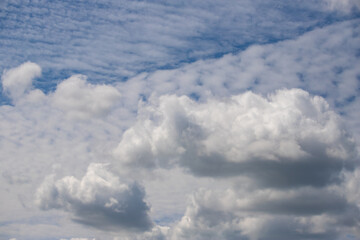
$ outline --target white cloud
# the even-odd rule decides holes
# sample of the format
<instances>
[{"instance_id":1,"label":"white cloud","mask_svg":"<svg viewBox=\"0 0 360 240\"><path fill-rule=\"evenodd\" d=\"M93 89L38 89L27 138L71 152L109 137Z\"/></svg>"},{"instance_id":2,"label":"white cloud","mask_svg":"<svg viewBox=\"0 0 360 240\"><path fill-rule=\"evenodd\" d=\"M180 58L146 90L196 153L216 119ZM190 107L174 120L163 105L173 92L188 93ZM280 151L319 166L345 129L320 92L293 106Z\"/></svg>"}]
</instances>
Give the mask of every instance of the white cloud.
<instances>
[{"instance_id":1,"label":"white cloud","mask_svg":"<svg viewBox=\"0 0 360 240\"><path fill-rule=\"evenodd\" d=\"M53 4L46 0L40 1L11 1L4 4L3 30L5 34L0 38L1 50L0 66L8 67L30 59L37 62L46 69L52 69L50 75L56 75L57 80L62 72L76 72L81 71L93 79L103 80L105 75L107 80L117 80L122 77L132 76L137 73L165 66L173 67L197 59L237 51L245 45L288 39L300 35L304 30L313 28L319 25L326 25L345 18L322 10L324 1L281 1L277 0L257 1L244 0L240 1L228 0L219 2L214 0L204 1L192 1L167 3L159 1L128 1L123 2L104 0L101 5L78 2L70 8L63 2ZM351 3L357 0L346 0ZM347 2L344 0L339 0L336 2Z\"/></svg>"},{"instance_id":2,"label":"white cloud","mask_svg":"<svg viewBox=\"0 0 360 240\"><path fill-rule=\"evenodd\" d=\"M250 239L258 239L264 236L288 233L294 239L301 237L329 239L356 231L359 202L359 190L356 184L359 180L359 169L353 162L358 161L354 143L346 131L359 136L359 93L358 20L352 20L309 32L298 38L268 45L252 46L240 53L229 54L219 58L199 61L171 70L162 70L142 74L113 86L86 82L85 77L74 76L59 84L55 91L45 94L27 84L13 106L4 105L0 107L0 136L1 168L0 194L4 203L0 206L0 230L6 238L26 239L48 237L69 239L73 236L93 237L97 239L162 239L181 238L188 234L195 239L223 239L245 235ZM121 192L117 186L124 185L132 189L131 184L120 179L137 180L146 187L147 201L153 206L147 214L159 225L142 234L106 232L100 223L97 230L88 226L105 216L102 210L117 206L115 193ZM122 173L124 165L130 166L130 172L117 176L119 184L106 186L92 182L84 184L96 196L104 194L102 200L83 203L77 194L86 195L84 188L76 194L70 191L70 186L80 188L86 168L91 162L107 162L113 160L109 154L117 145L123 139L117 152L123 162L114 171ZM32 204L33 195L45 176L55 172L59 179L44 183L44 201L58 210L41 211ZM172 227L183 214L186 196L200 187L207 188L204 198L198 192L180 224ZM81 210L89 207L92 203L91 213L100 213L83 224L74 224L69 217L82 221L85 215ZM42 65L44 72L56 71L62 67L47 68L59 63L55 60ZM90 60L105 67L110 63L95 57ZM102 75L99 70L83 63L80 72L91 69ZM58 197L51 197L51 189L63 193ZM296 87L307 90L275 90ZM113 63L105 72L112 72ZM194 219L189 225L184 219ZM144 100L138 109L139 98ZM243 94L251 88L252 93ZM325 98L313 97L319 94ZM55 102L56 95L61 101Z\"/></svg>"},{"instance_id":3,"label":"white cloud","mask_svg":"<svg viewBox=\"0 0 360 240\"><path fill-rule=\"evenodd\" d=\"M298 185L326 185L330 179L335 182L339 173L344 167L352 167L356 151L353 139L347 134L338 116L331 110L323 98L309 95L306 91L296 89L278 91L267 98L249 92L221 100L211 99L204 103L196 102L184 96L179 97L172 95L151 99L149 103L140 108L140 112L137 123L125 132L122 139L114 153L121 166L131 166L137 169L145 168L169 167L178 165L187 168L196 175L209 176L229 176L244 175L252 178L260 184L268 184L283 187Z\"/></svg>"},{"instance_id":4,"label":"white cloud","mask_svg":"<svg viewBox=\"0 0 360 240\"><path fill-rule=\"evenodd\" d=\"M0 193L4 202L0 207L1 214L0 222L5 224L0 226L1 230L5 235L22 239L33 238L39 239L43 236L51 235L59 238L69 236L65 233L72 232L79 236L99 236L95 230L88 229L84 232L82 225L75 225L67 220L60 223L53 219L56 214L55 219L65 217L60 212L41 212L33 203L33 197L36 187L40 185L45 177L52 173L56 173L60 178L64 176L74 176L79 179L90 162L108 162L109 158L108 152L115 147L125 127L131 121L133 114L122 106L118 105L118 92L114 87L88 83L84 80L74 80L73 96L65 91L58 93L56 97L62 99L67 93L69 100L73 100L73 106L55 105L55 92L43 93L38 89L27 89L23 95L18 98L15 105L0 105L0 150L1 154ZM78 121L80 117L85 117L87 121ZM43 222L43 218L51 219ZM81 108L77 107L79 101ZM73 79L79 79L76 75ZM75 99L78 93L79 99ZM33 218L37 220L27 220Z\"/></svg>"},{"instance_id":5,"label":"white cloud","mask_svg":"<svg viewBox=\"0 0 360 240\"><path fill-rule=\"evenodd\" d=\"M2 76L2 84L4 92L9 95L11 99L15 102L31 89L33 79L37 77L41 76L41 66L31 62L27 62L17 67L7 70L5 70Z\"/></svg>"},{"instance_id":6,"label":"white cloud","mask_svg":"<svg viewBox=\"0 0 360 240\"><path fill-rule=\"evenodd\" d=\"M300 89L282 89L266 97L250 92L226 98L208 97L206 101L195 101L185 96L168 95L151 97L148 102L140 104L138 121L123 134L123 138L113 153L119 162L118 170L122 172L126 166L133 172L142 170L149 171L160 167L167 169L177 166L183 167L196 176L205 176L213 178L225 177L234 187L223 191L207 186L208 190L202 190L194 194L185 214L179 222L165 233L166 239L248 239L252 240L267 239L341 239L347 234L354 234L360 236L356 230L360 225L359 210L356 185L357 171L353 172L358 158L355 142L346 130L339 116L331 110L327 102L321 97L312 95Z\"/></svg>"},{"instance_id":7,"label":"white cloud","mask_svg":"<svg viewBox=\"0 0 360 240\"><path fill-rule=\"evenodd\" d=\"M346 190L347 196L349 201L355 204L360 208L360 184L359 186L360 178L360 169L358 168L352 173L347 173L346 176L345 186L343 186Z\"/></svg>"},{"instance_id":8,"label":"white cloud","mask_svg":"<svg viewBox=\"0 0 360 240\"><path fill-rule=\"evenodd\" d=\"M301 88L315 95L322 95L335 111L342 114L350 127L360 133L356 113L360 111L358 102L359 88L359 80L358 82L360 60L358 56L359 28L359 20L355 19L308 32L298 38L267 45L254 45L236 54L229 54L217 59L210 59L198 61L172 70L160 70L146 74L142 74L119 85L119 89L129 89L129 92L123 92L123 98L129 106L136 106L139 96L150 97L154 92L160 95L172 93L179 95L191 96L196 99L205 100L212 95L223 97L234 95L250 90L256 93L267 94L281 88Z\"/></svg>"},{"instance_id":9,"label":"white cloud","mask_svg":"<svg viewBox=\"0 0 360 240\"><path fill-rule=\"evenodd\" d=\"M55 181L51 177L47 178L37 191L36 198L37 205L43 210L56 209L61 209L71 213L74 221L87 225L106 230L119 231L126 231L130 229L143 231L152 228L152 223L148 215L149 207L144 201L145 193L141 186L137 184L127 184L120 182L119 178L108 171L103 164L91 164L83 178L79 180L71 176L65 177L59 180Z\"/></svg>"},{"instance_id":10,"label":"white cloud","mask_svg":"<svg viewBox=\"0 0 360 240\"><path fill-rule=\"evenodd\" d=\"M142 234L132 235L123 236L119 237L116 237L112 240L164 240L168 239L167 236L169 231L169 227L157 226L156 226L150 231L146 232Z\"/></svg>"},{"instance_id":11,"label":"white cloud","mask_svg":"<svg viewBox=\"0 0 360 240\"><path fill-rule=\"evenodd\" d=\"M336 10L343 11L347 13L351 12L353 10L360 10L360 2L357 0L324 0L326 4L327 7L331 10Z\"/></svg>"},{"instance_id":12,"label":"white cloud","mask_svg":"<svg viewBox=\"0 0 360 240\"><path fill-rule=\"evenodd\" d=\"M259 192L242 191L230 189L224 192L212 190L203 190L194 194L192 201L181 221L172 229L169 239L248 239L252 240L265 239L340 239L360 226L359 209L347 204L346 200L341 200L343 203L339 205L337 200L342 198L341 193L323 190L305 189L286 191L263 190ZM273 205L276 201L277 208ZM258 206L249 207L254 204ZM291 209L292 213L287 212ZM329 202L330 206L326 206ZM344 204L345 208L341 208ZM313 212L306 212L309 210Z\"/></svg>"},{"instance_id":13,"label":"white cloud","mask_svg":"<svg viewBox=\"0 0 360 240\"><path fill-rule=\"evenodd\" d=\"M68 117L74 119L85 119L93 117L98 117L103 116L108 113L115 104L119 100L120 94L117 89L111 86L105 85L94 85L86 82L86 77L82 75L75 75L65 80L58 85L53 95L53 99L55 106L63 110Z\"/></svg>"}]
</instances>

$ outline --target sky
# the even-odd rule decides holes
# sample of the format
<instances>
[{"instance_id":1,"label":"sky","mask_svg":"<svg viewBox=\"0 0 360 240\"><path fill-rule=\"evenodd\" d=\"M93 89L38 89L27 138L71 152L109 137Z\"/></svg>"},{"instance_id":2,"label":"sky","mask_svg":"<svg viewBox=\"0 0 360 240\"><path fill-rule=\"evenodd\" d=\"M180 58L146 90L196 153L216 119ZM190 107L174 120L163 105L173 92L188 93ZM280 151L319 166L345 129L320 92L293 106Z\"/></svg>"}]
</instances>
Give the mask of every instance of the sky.
<instances>
[{"instance_id":1,"label":"sky","mask_svg":"<svg viewBox=\"0 0 360 240\"><path fill-rule=\"evenodd\" d=\"M360 98L360 2L356 0L329 0L287 1L283 0L165 1L93 0L87 1L3 0L0 4L0 239L13 240L219 240L360 240Z\"/></svg>"}]
</instances>

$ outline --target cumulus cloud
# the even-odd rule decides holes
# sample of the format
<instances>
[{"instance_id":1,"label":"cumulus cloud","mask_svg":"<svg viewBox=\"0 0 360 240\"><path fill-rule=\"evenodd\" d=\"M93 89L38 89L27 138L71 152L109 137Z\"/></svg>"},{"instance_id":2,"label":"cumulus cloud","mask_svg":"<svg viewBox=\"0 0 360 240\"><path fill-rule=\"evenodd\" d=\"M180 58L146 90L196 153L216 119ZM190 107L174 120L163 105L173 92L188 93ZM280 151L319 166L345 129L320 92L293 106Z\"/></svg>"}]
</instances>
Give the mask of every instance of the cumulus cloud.
<instances>
[{"instance_id":1,"label":"cumulus cloud","mask_svg":"<svg viewBox=\"0 0 360 240\"><path fill-rule=\"evenodd\" d=\"M251 240L268 239L272 240L293 239L340 239L349 233L358 235L357 229L360 225L360 212L356 198L356 169L358 157L355 143L337 114L331 110L324 98L312 95L300 89L282 89L266 96L249 92L226 98L209 97L206 101L197 101L185 96L167 95L150 98L148 103L141 103L137 122L123 134L122 140L114 151L114 155L119 162L119 170L124 168L152 170L158 168L170 168L180 166L195 176L232 179L233 187L226 190L204 189L194 193L185 214L179 222L166 233L166 239L247 239Z\"/></svg>"},{"instance_id":2,"label":"cumulus cloud","mask_svg":"<svg viewBox=\"0 0 360 240\"><path fill-rule=\"evenodd\" d=\"M210 190L202 190L194 194L190 204L183 218L172 230L170 239L248 239L252 240L265 239L328 239L339 239L339 237L344 237L343 233L349 233L360 226L359 209L349 204L345 201L341 199L342 205L337 202L342 198L341 193L335 192L330 193L325 190L319 191L315 189L304 188L299 191L291 191L263 190L252 192L245 192L235 191L232 189L222 192Z\"/></svg>"},{"instance_id":3,"label":"cumulus cloud","mask_svg":"<svg viewBox=\"0 0 360 240\"><path fill-rule=\"evenodd\" d=\"M7 70L5 70L2 76L2 83L3 89L8 96L15 102L26 93L30 90L32 86L32 82L34 78L41 76L41 66L31 62L27 62L17 67Z\"/></svg>"},{"instance_id":4,"label":"cumulus cloud","mask_svg":"<svg viewBox=\"0 0 360 240\"><path fill-rule=\"evenodd\" d=\"M92 84L87 82L87 77L83 75L74 75L58 84L54 92L46 95L39 89L31 89L33 78L41 76L41 69L39 65L31 62L27 62L17 67L5 71L2 77L2 85L4 90L11 98L15 103L30 104L42 101L39 100L45 100L53 104L54 107L61 110L69 119L86 119L102 117L108 114L113 107L117 104L120 97L119 91L113 86L102 84Z\"/></svg>"},{"instance_id":5,"label":"cumulus cloud","mask_svg":"<svg viewBox=\"0 0 360 240\"><path fill-rule=\"evenodd\" d=\"M278 91L271 95L265 97L249 92L221 100L211 99L206 102L201 103L184 96L178 97L173 95L163 96L154 99L142 107L138 122L124 133L123 138L113 153L121 164L144 168L168 167L179 165L184 167L196 175L222 177L241 175L247 176L261 185L270 185L280 187L311 185L322 186L338 180L338 175L343 168L352 168L356 151L353 139L346 132L338 116L331 110L323 97L313 96L302 90L293 89Z\"/></svg>"},{"instance_id":6,"label":"cumulus cloud","mask_svg":"<svg viewBox=\"0 0 360 240\"><path fill-rule=\"evenodd\" d=\"M75 75L65 80L58 85L53 95L53 100L55 105L59 108L64 111L69 118L82 119L93 117L99 117L107 114L110 110L116 103L120 96L120 94L117 89L111 86L107 85L94 85L86 82L86 76L80 75Z\"/></svg>"},{"instance_id":7,"label":"cumulus cloud","mask_svg":"<svg viewBox=\"0 0 360 240\"><path fill-rule=\"evenodd\" d=\"M0 232L6 233L10 236L25 239L30 237L38 239L49 234L57 238L66 237L74 225L72 221L67 220L59 224L52 216L63 214L58 211L40 211L33 203L32 199L36 189L50 172L55 172L59 176L72 176L84 170L90 162L103 162L108 161L108 153L118 142L125 125L131 120L131 115L122 107L117 106L119 94L116 88L109 85L95 84L90 84L82 77L73 75L73 82L68 79L64 80L68 85L72 82L73 92L61 91L44 93L38 89L29 87L25 90L24 94L18 97L14 105L0 105L0 149L1 155L0 190L3 201L1 207L1 217L0 221L10 223L0 226ZM96 236L97 229L82 231L84 225L77 225L74 236ZM72 107L54 100L63 99L65 95L73 103ZM27 218L30 214L37 219L35 224L30 224ZM44 215L51 220L42 222ZM131 191L135 191L137 187L131 187ZM86 121L77 121L85 117ZM19 228L23 229L20 231L13 230ZM29 76L27 75L18 77L21 78ZM40 227L45 231L39 231Z\"/></svg>"},{"instance_id":8,"label":"cumulus cloud","mask_svg":"<svg viewBox=\"0 0 360 240\"><path fill-rule=\"evenodd\" d=\"M84 177L80 181L74 177L68 176L56 181L51 177L47 178L39 188L36 195L36 201L38 206L43 210L60 209L71 213L73 220L82 224L89 225L99 229L116 231L129 230L143 231L148 230L152 227L152 222L149 217L149 207L144 200L145 193L141 186L135 183L129 184L123 183L114 175L106 170L106 166L102 164L91 164L88 169Z\"/></svg>"}]
</instances>

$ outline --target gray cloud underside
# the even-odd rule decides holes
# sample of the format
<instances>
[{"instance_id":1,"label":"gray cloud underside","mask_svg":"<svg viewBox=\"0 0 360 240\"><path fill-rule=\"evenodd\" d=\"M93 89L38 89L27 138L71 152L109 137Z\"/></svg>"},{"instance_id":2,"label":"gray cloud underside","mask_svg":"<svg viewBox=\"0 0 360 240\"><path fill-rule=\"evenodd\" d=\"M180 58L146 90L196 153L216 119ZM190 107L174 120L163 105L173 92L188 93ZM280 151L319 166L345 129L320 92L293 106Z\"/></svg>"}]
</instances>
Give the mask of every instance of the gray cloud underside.
<instances>
[{"instance_id":1,"label":"gray cloud underside","mask_svg":"<svg viewBox=\"0 0 360 240\"><path fill-rule=\"evenodd\" d=\"M338 192L306 188L299 191L291 191L287 192L267 190L253 193L229 190L225 192L217 192L210 190L196 193L184 216L177 226L172 231L172 239L185 239L189 238L196 239L309 239L342 239L351 229L356 230L360 226L359 209L355 206L347 203Z\"/></svg>"},{"instance_id":2,"label":"gray cloud underside","mask_svg":"<svg viewBox=\"0 0 360 240\"><path fill-rule=\"evenodd\" d=\"M207 101L199 102L184 96L168 95L150 98L148 102L140 104L138 119L134 126L124 132L122 140L114 151L114 155L118 162L118 170L123 172L126 167L131 173L135 170L152 171L158 168L169 169L180 166L197 176L221 178L244 177L239 179L239 185L222 192L211 189L193 194L193 199L181 221L166 233L168 239L289 239L341 239L347 231L359 235L360 219L359 202L347 198L347 181L343 174L351 174L358 166L358 154L354 140L347 132L339 116L331 110L325 100L318 96L313 96L299 89L283 89L265 97L249 92L227 98L208 97Z\"/></svg>"},{"instance_id":3,"label":"gray cloud underside","mask_svg":"<svg viewBox=\"0 0 360 240\"><path fill-rule=\"evenodd\" d=\"M148 215L149 207L144 201L145 193L143 189L137 184L130 184L126 185L120 182L118 178L106 170L103 165L99 164L90 165L86 174L80 181L72 177L68 177L55 181L50 178L46 179L37 192L37 202L40 208L44 210L55 209L62 209L71 213L74 221L104 230L119 231L123 229L127 230L130 229L142 231L148 230L153 225Z\"/></svg>"},{"instance_id":4,"label":"gray cloud underside","mask_svg":"<svg viewBox=\"0 0 360 240\"><path fill-rule=\"evenodd\" d=\"M183 166L195 174L205 176L220 177L244 175L265 186L290 187L307 185L322 186L339 181L339 173L344 169L353 169L356 154L356 150L353 140L346 132L343 126L334 112L329 111L328 106L322 98L310 96L301 90L281 90L267 99L251 93L235 96L230 99L222 101L214 100L204 103L198 103L186 97L166 96L152 102L140 109L141 114L136 125L125 132L122 139L114 153L119 162L137 168L146 168L167 167L175 165Z\"/></svg>"}]
</instances>

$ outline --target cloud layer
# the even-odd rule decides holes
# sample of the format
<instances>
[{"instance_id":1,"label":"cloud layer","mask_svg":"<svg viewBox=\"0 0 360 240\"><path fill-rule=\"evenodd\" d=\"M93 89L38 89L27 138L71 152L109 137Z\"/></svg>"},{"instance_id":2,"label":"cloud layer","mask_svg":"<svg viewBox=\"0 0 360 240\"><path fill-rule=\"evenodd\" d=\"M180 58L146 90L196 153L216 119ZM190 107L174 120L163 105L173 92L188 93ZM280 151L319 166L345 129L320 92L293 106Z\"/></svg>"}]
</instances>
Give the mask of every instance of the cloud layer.
<instances>
[{"instance_id":1,"label":"cloud layer","mask_svg":"<svg viewBox=\"0 0 360 240\"><path fill-rule=\"evenodd\" d=\"M158 68L174 68L183 63L243 50L247 46L255 43L260 44L279 41L296 37L312 28L359 16L359 11L354 7L354 12L346 10L358 5L355 0L291 1L277 0L265 1L241 1L227 0L220 3L216 1L197 1L174 3L166 3L162 1L128 1L120 2L109 0L100 2L92 1L88 3L83 2L63 1L56 3L47 0L33 1L4 1L1 6L0 15L2 22L0 34L0 44L3 46L0 51L0 71L17 65L26 61L34 61L43 66L46 79L39 84L43 90L54 86L58 79L65 78L80 71L94 79L101 81L116 81L146 71L152 71ZM345 9L347 14L340 14Z\"/></svg>"},{"instance_id":2,"label":"cloud layer","mask_svg":"<svg viewBox=\"0 0 360 240\"><path fill-rule=\"evenodd\" d=\"M65 176L58 180L48 176L37 190L36 203L43 210L57 209L68 213L73 221L105 231L116 232L141 232L122 235L131 239L187 239L191 236L195 239L261 239L270 235L275 239L285 239L290 236L294 239L339 239L347 232L356 234L360 223L357 181L359 175L357 167L358 154L354 140L348 133L340 116L334 112L324 98L312 95L302 89L282 89L266 95L251 92L225 97L209 95L204 99L195 100L187 96L170 95L152 96L138 105L137 121L122 134L122 139L113 152L114 161L112 165L118 176L108 170L104 164L91 164L83 177ZM33 74L26 81L26 89L12 107L7 106L2 109L12 116L22 115L32 121L44 121L41 116L31 111L40 107L39 111L47 109L62 122L55 121L46 127L47 134L60 129L67 135L79 136L83 134L92 141L85 133L94 126L116 126L123 103L119 91L113 86L89 84L83 76L76 75L60 83L53 93L45 94L31 87ZM230 183L230 187L217 190L208 187L194 193L183 217L171 227L155 226L150 216L150 208L146 201L144 188L130 179L143 177L150 180L159 168L171 172L178 167L197 177L224 179ZM20 179L8 170L3 172L3 177L7 179L9 184L28 184L31 178ZM89 154L89 147L87 143L80 152ZM77 121L82 128L74 130L71 126ZM17 71L23 72L20 67L9 71L16 75ZM95 136L104 138L103 133L94 131ZM38 69L38 65L29 63L31 68ZM90 161L78 162L80 167ZM112 143L119 135L115 133ZM8 135L15 139L8 129ZM122 183L119 178L128 179ZM24 140L17 140L24 144Z\"/></svg>"},{"instance_id":3,"label":"cloud layer","mask_svg":"<svg viewBox=\"0 0 360 240\"><path fill-rule=\"evenodd\" d=\"M288 2L272 1L199 2L168 4L161 2L130 2L76 3L64 1L51 6L45 1L9 1L2 4L0 12L0 39L3 67L15 66L25 61L36 60L5 71L2 75L2 90L7 96L0 108L0 239L127 239L131 240L168 239L240 239L249 240L272 239L324 239L339 240L359 238L360 180L358 146L354 139L360 139L359 109L359 18L355 1L330 1ZM124 76L134 76L123 82Z\"/></svg>"}]
</instances>

